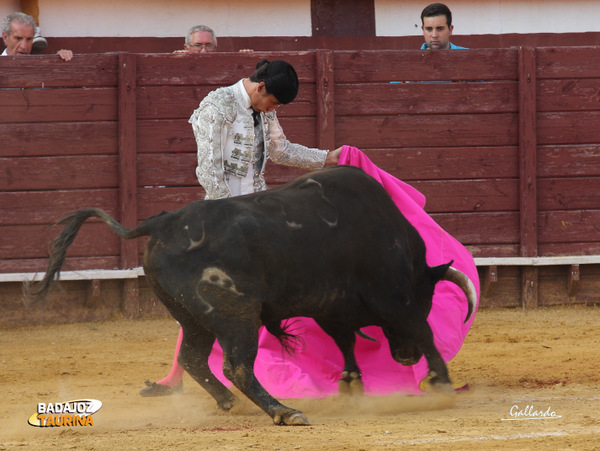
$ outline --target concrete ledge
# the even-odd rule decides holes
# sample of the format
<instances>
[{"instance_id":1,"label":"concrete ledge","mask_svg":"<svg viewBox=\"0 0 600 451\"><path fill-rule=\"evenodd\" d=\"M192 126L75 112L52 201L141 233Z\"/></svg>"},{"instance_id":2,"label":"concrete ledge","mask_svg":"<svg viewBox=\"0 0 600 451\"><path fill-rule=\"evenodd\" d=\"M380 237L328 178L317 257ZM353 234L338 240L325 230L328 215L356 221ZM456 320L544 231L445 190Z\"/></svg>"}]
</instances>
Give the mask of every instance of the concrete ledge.
<instances>
[{"instance_id":1,"label":"concrete ledge","mask_svg":"<svg viewBox=\"0 0 600 451\"><path fill-rule=\"evenodd\" d=\"M144 275L143 267L137 267L132 269L120 270L92 270L70 271L64 271L60 273L59 280L65 281L68 280L92 280L115 279L134 279ZM42 280L45 273L12 273L0 274L0 282L16 282L37 281Z\"/></svg>"},{"instance_id":2,"label":"concrete ledge","mask_svg":"<svg viewBox=\"0 0 600 451\"><path fill-rule=\"evenodd\" d=\"M590 255L586 256L567 256L545 257L488 257L474 258L476 266L548 266L571 265L600 264L600 255Z\"/></svg>"}]
</instances>

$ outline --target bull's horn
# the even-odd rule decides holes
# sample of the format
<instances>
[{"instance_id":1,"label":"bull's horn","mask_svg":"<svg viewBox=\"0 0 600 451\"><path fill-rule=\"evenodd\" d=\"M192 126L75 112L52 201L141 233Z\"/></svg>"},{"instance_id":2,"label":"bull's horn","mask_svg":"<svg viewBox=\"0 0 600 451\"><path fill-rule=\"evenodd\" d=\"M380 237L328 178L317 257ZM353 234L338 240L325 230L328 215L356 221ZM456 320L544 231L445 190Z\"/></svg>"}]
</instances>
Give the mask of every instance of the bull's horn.
<instances>
[{"instance_id":1,"label":"bull's horn","mask_svg":"<svg viewBox=\"0 0 600 451\"><path fill-rule=\"evenodd\" d=\"M361 330L359 329L354 332L359 336L370 341L374 342L378 341L376 339L370 336Z\"/></svg>"},{"instance_id":2,"label":"bull's horn","mask_svg":"<svg viewBox=\"0 0 600 451\"><path fill-rule=\"evenodd\" d=\"M468 301L468 311L465 323L470 319L477 305L477 296L475 287L472 281L468 277L467 275L453 267L449 267L444 276L441 280L446 280L454 283L461 288L467 297Z\"/></svg>"}]
</instances>

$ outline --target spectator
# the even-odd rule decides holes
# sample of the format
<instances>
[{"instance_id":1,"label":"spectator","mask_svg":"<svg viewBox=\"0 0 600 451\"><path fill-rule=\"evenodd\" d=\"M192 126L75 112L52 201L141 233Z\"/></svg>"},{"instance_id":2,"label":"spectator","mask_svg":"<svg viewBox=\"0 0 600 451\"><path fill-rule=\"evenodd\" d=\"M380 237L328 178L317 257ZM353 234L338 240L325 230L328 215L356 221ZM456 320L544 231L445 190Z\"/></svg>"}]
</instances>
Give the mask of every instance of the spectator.
<instances>
[{"instance_id":1,"label":"spectator","mask_svg":"<svg viewBox=\"0 0 600 451\"><path fill-rule=\"evenodd\" d=\"M31 54L35 35L36 24L34 18L21 12L16 12L4 18L2 25L2 35L6 48L1 56L5 56L26 55ZM73 51L62 49L57 52L58 56L66 61L70 61L73 57Z\"/></svg>"},{"instance_id":2,"label":"spectator","mask_svg":"<svg viewBox=\"0 0 600 451\"><path fill-rule=\"evenodd\" d=\"M286 139L275 112L277 106L292 102L298 93L298 79L295 71L289 63L279 60L272 61L262 60L252 75L239 81L235 85L218 89L210 93L193 113L190 119L198 147L198 165L195 173L206 192L206 199L215 199L236 196L261 191L267 188L264 177L266 160L270 159L276 163L308 169L316 169L337 163L342 147L330 152L291 143ZM169 395L181 389L183 370L176 359L184 336L180 328L172 369L168 376L155 383L146 381L147 387L140 391L141 396L158 396ZM261 333L268 333L261 328Z\"/></svg>"},{"instance_id":3,"label":"spectator","mask_svg":"<svg viewBox=\"0 0 600 451\"><path fill-rule=\"evenodd\" d=\"M215 52L217 48L217 39L214 32L210 27L203 25L198 25L191 28L188 32L185 39L184 50L177 50L173 53L198 53Z\"/></svg>"},{"instance_id":4,"label":"spectator","mask_svg":"<svg viewBox=\"0 0 600 451\"><path fill-rule=\"evenodd\" d=\"M451 10L445 5L440 3L433 3L428 6L422 11L421 16L423 34L425 42L420 49L465 49L465 47L456 46L449 41L453 30Z\"/></svg>"}]
</instances>

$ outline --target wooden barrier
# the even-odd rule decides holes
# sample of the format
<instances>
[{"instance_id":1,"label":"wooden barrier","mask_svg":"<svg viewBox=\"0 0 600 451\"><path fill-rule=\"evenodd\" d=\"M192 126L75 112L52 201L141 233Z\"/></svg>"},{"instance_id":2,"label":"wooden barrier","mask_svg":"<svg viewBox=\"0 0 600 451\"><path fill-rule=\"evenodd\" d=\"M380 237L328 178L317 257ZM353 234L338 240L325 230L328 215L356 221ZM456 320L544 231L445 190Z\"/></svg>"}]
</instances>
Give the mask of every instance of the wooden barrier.
<instances>
[{"instance_id":1,"label":"wooden barrier","mask_svg":"<svg viewBox=\"0 0 600 451\"><path fill-rule=\"evenodd\" d=\"M47 260L47 244L59 231L47 227L70 210L98 206L129 226L163 210L173 210L204 196L195 176L195 140L187 120L202 98L210 91L249 75L262 57L287 59L295 66L302 84L297 100L277 110L289 140L330 149L346 143L360 148L379 166L417 188L428 197L426 209L441 226L469 248L475 257L503 259L569 256L577 260L542 267L526 263L480 265L486 291L482 304L533 307L549 303L597 302L599 262L586 263L586 256L600 255L599 198L600 129L593 126L600 113L600 47L541 47L433 52L409 50L267 52L192 55L119 53L78 55L68 64L51 55L0 57L0 275L44 271ZM122 269L139 267L145 240L123 242L97 220L85 224L69 253L65 270ZM118 306L134 317L145 304L148 291L129 278L118 278L113 290L125 293ZM303 171L269 164L267 181L270 186L282 184ZM16 296L15 281L4 281L0 291ZM11 300L0 309L15 307ZM92 292L102 292L97 282Z\"/></svg>"}]
</instances>

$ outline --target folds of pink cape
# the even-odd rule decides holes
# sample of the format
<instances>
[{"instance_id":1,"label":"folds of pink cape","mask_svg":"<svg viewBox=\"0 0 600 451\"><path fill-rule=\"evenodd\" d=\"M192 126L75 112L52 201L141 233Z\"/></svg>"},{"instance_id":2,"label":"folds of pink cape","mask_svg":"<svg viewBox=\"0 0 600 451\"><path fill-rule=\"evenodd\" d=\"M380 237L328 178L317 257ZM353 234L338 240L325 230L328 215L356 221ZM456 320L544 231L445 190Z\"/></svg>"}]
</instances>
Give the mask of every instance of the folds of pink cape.
<instances>
[{"instance_id":1,"label":"folds of pink cape","mask_svg":"<svg viewBox=\"0 0 600 451\"><path fill-rule=\"evenodd\" d=\"M311 318L292 318L290 330L302 336L302 346L292 354L287 354L276 339L262 327L259 334L259 349L254 369L257 379L274 397L282 398L326 397L337 393L337 383L344 366L341 353L331 338L320 329ZM356 148L344 146L338 164L357 166L380 182L404 215L419 232L426 243L428 265L433 266L454 260L453 266L466 274L474 283L479 297L479 282L477 270L472 257L466 248L436 224L424 210L425 198L420 192L377 167L363 152ZM377 340L375 344L357 336L355 351L366 393L373 395L383 395L397 392L408 393L419 393L418 384L428 374L428 366L424 356L416 365L405 367L393 360L390 353L388 341L379 327L369 326L362 329ZM465 294L453 283L442 281L436 285L431 311L428 320L434 335L435 343L446 363L458 353L475 315L465 324L468 306ZM222 373L222 350L216 342L208 362L212 371L225 385L232 385Z\"/></svg>"}]
</instances>

